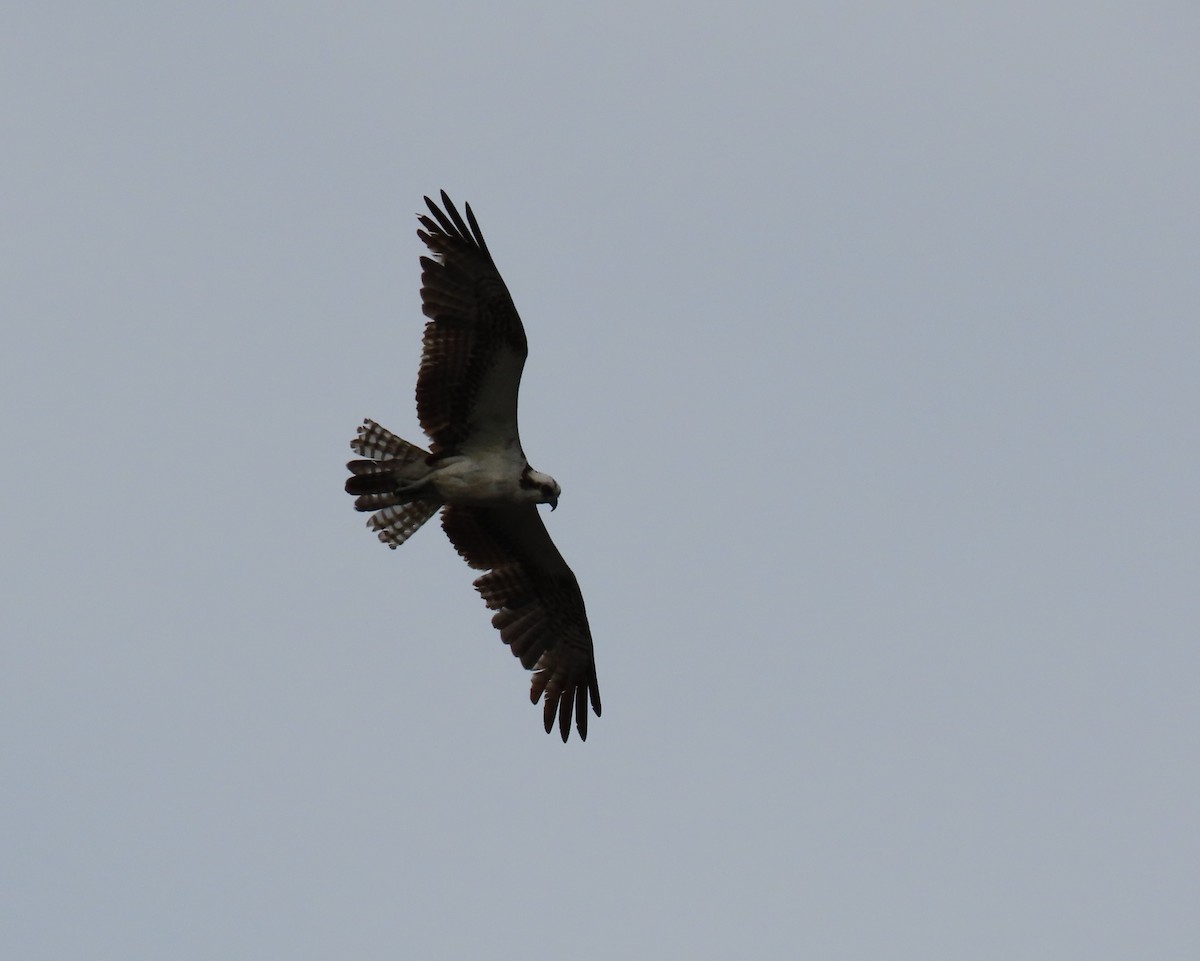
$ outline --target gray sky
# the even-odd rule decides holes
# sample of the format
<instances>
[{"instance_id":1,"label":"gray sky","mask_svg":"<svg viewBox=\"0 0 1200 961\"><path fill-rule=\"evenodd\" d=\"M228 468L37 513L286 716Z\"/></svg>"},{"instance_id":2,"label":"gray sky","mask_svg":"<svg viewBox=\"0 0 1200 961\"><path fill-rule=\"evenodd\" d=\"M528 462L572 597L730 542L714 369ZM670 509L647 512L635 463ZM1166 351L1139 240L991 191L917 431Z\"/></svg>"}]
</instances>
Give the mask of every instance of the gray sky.
<instances>
[{"instance_id":1,"label":"gray sky","mask_svg":"<svg viewBox=\"0 0 1200 961\"><path fill-rule=\"evenodd\" d=\"M691 4L21 4L0 29L3 213L0 256L3 554L0 835L0 957L37 961L443 958L1193 959L1200 948L1198 373L1200 350L1200 17L1191 4ZM549 529L584 586L605 708L585 744L544 736L522 671L498 640L466 567L433 524L394 554L375 542L341 490L349 438L364 415L418 441L412 394L421 341L415 211L441 187L472 205L524 317L532 348L521 399L525 449L565 490Z\"/></svg>"}]
</instances>

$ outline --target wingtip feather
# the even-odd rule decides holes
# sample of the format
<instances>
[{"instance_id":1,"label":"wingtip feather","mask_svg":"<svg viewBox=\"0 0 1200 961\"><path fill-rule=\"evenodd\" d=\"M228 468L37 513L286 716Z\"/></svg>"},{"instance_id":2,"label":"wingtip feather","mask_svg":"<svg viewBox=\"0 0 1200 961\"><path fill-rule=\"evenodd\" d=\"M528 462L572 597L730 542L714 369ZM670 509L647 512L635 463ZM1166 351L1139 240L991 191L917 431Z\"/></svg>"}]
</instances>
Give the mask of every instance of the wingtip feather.
<instances>
[{"instance_id":1,"label":"wingtip feather","mask_svg":"<svg viewBox=\"0 0 1200 961\"><path fill-rule=\"evenodd\" d=\"M568 740L570 732L572 715L572 709L573 703L570 691L563 691L558 698L558 708L560 733L564 743Z\"/></svg>"}]
</instances>

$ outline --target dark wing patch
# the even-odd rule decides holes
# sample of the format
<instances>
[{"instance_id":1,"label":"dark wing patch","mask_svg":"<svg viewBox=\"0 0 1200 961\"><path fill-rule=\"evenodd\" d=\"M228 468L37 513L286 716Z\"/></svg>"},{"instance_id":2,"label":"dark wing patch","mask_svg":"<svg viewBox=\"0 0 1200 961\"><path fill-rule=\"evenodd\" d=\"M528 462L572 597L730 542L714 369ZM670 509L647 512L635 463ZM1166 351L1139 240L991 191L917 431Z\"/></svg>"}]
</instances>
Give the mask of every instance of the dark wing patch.
<instances>
[{"instance_id":1,"label":"dark wing patch","mask_svg":"<svg viewBox=\"0 0 1200 961\"><path fill-rule=\"evenodd\" d=\"M432 216L420 214L418 235L434 256L421 258L423 313L430 319L424 331L424 345L416 392L418 417L435 450L460 449L472 438L485 445L502 445L517 438L517 393L528 346L523 326L506 286L493 261L469 204L465 221L443 190L441 210L429 197L424 198Z\"/></svg>"},{"instance_id":2,"label":"dark wing patch","mask_svg":"<svg viewBox=\"0 0 1200 961\"><path fill-rule=\"evenodd\" d=\"M525 668L534 671L530 699L535 704L544 696L544 724L548 734L553 728L556 715L562 741L568 740L573 714L580 737L587 739L588 701L597 717L602 713L592 646L583 598L574 575L554 545L534 505L483 508L448 505L443 512L442 526L462 557L475 569L489 571L474 582L489 608L496 611L492 623Z\"/></svg>"}]
</instances>

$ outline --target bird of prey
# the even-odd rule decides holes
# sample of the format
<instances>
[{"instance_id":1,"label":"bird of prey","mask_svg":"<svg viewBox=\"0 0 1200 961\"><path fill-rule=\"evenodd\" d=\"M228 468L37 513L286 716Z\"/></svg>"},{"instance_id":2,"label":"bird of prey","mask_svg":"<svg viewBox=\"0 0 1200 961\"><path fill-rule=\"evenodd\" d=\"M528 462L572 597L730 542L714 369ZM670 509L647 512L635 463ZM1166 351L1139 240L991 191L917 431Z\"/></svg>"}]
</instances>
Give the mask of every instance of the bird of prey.
<instances>
[{"instance_id":1,"label":"bird of prey","mask_svg":"<svg viewBox=\"0 0 1200 961\"><path fill-rule=\"evenodd\" d=\"M601 711L593 649L583 598L574 574L552 542L536 505L558 506L559 483L529 465L519 439L517 417L519 383L527 354L525 329L468 204L465 221L443 190L441 208L425 196L430 215L420 215L418 235L433 256L421 258L421 296L426 322L416 393L418 419L429 440L429 451L401 439L368 418L350 444L361 459L349 461L346 487L359 511L374 511L367 523L391 549L399 546L440 509L445 533L470 567L487 572L475 581L503 641L532 673L531 702L544 698L544 728L551 733L556 717L562 741L568 741L573 714L581 740L587 738L587 702L598 717Z\"/></svg>"}]
</instances>

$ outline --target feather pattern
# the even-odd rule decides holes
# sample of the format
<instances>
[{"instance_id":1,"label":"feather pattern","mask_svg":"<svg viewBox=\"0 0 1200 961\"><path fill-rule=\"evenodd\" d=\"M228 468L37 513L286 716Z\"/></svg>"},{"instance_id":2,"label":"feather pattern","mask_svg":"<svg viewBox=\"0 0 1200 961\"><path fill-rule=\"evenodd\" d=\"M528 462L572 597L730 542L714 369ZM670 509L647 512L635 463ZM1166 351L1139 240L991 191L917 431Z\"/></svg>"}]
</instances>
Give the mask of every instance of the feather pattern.
<instances>
[{"instance_id":1,"label":"feather pattern","mask_svg":"<svg viewBox=\"0 0 1200 961\"><path fill-rule=\"evenodd\" d=\"M496 612L492 619L503 640L526 668L534 671L530 699L535 704L544 697L544 721L547 732L552 731L557 713L561 738L568 739L573 713L580 738L587 739L587 702L598 717L601 709L592 644L583 598L574 574L555 547L534 504L483 508L448 505L442 515L443 528L458 551L472 568L489 571L474 582L488 607Z\"/></svg>"},{"instance_id":2,"label":"feather pattern","mask_svg":"<svg viewBox=\"0 0 1200 961\"><path fill-rule=\"evenodd\" d=\"M423 312L428 318L416 391L418 417L436 452L446 448L462 450L519 444L517 429L517 395L527 351L525 331L507 288L494 263L469 205L464 220L443 190L441 197L445 211L425 197L431 215L421 215L419 235L434 256L421 258Z\"/></svg>"},{"instance_id":3,"label":"feather pattern","mask_svg":"<svg viewBox=\"0 0 1200 961\"><path fill-rule=\"evenodd\" d=\"M428 456L428 452L394 434L371 419L365 419L363 424L358 428L356 437L350 443L351 449L362 457L377 461L386 461L401 460L408 462L423 460Z\"/></svg>"},{"instance_id":4,"label":"feather pattern","mask_svg":"<svg viewBox=\"0 0 1200 961\"><path fill-rule=\"evenodd\" d=\"M351 449L367 459L351 461L347 465L351 473L345 484L346 492L356 496L355 507L361 511L377 511L367 520L367 526L377 532L379 539L393 549L401 544L441 508L441 500L425 492L422 483L430 472L427 462L428 452L404 440L368 418L351 441Z\"/></svg>"},{"instance_id":5,"label":"feather pattern","mask_svg":"<svg viewBox=\"0 0 1200 961\"><path fill-rule=\"evenodd\" d=\"M442 505L438 502L417 501L408 504L389 506L372 515L367 522L367 526L376 531L379 540L393 550L405 541L440 509Z\"/></svg>"}]
</instances>

